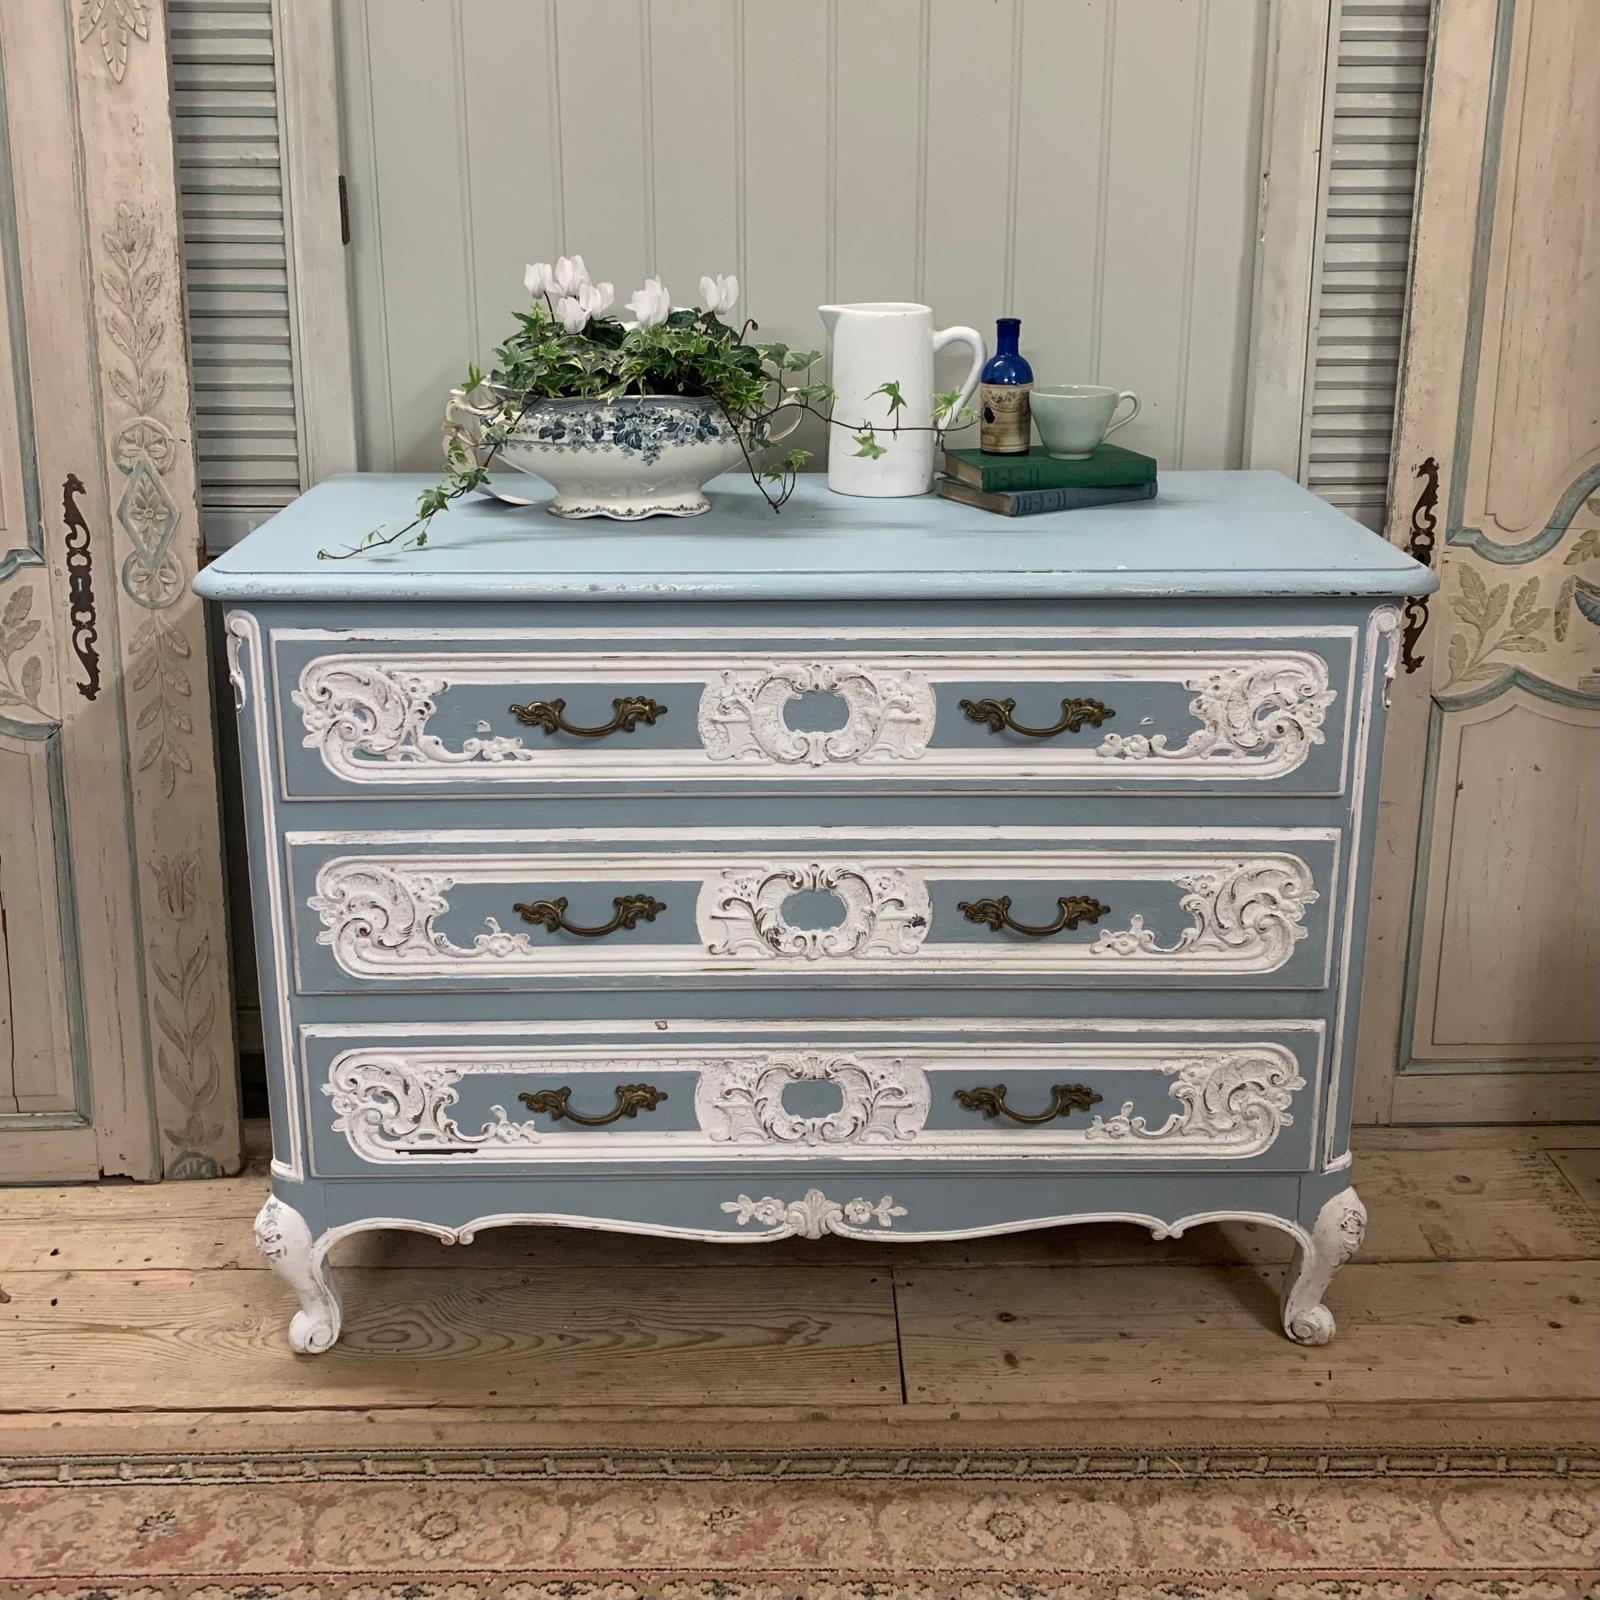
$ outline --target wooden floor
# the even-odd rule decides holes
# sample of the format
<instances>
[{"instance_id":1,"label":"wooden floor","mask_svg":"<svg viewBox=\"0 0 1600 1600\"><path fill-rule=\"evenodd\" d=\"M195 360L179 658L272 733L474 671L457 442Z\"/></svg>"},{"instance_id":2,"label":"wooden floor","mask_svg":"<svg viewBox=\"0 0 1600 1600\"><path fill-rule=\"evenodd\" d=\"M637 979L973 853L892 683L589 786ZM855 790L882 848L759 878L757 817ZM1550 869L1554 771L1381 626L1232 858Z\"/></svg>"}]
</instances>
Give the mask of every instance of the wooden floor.
<instances>
[{"instance_id":1,"label":"wooden floor","mask_svg":"<svg viewBox=\"0 0 1600 1600\"><path fill-rule=\"evenodd\" d=\"M0 1190L0 1456L161 1432L260 1444L274 1437L397 1438L407 1429L440 1439L452 1423L577 1427L579 1438L693 1423L715 1436L891 1422L900 1438L949 1436L956 1423L1019 1439L1073 1419L1363 1422L1449 1417L1457 1427L1592 1416L1600 1393L1596 1260L1600 1253L1600 1138L1592 1128L1371 1131L1357 1141L1356 1177L1371 1217L1365 1248L1329 1293L1341 1333L1327 1349L1302 1350L1278 1333L1275 1298L1290 1243L1275 1231L1230 1223L1161 1244L1132 1227L1097 1226L936 1247L825 1240L740 1249L557 1230L496 1230L456 1250L402 1233L357 1237L336 1252L348 1313L343 1342L324 1358L294 1358L283 1339L292 1297L256 1258L250 1223L266 1189L260 1169L224 1182Z\"/></svg>"}]
</instances>

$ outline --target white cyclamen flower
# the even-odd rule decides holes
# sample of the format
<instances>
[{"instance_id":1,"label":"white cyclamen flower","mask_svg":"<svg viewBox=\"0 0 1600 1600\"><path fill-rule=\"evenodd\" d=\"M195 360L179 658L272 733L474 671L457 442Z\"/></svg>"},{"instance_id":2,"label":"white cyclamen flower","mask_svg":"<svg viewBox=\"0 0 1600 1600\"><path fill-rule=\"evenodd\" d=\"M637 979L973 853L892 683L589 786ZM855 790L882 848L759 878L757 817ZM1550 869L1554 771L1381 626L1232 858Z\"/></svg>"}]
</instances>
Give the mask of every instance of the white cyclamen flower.
<instances>
[{"instance_id":1,"label":"white cyclamen flower","mask_svg":"<svg viewBox=\"0 0 1600 1600\"><path fill-rule=\"evenodd\" d=\"M526 267L524 281L525 288L531 297L537 297L553 292L557 287L555 276L549 263L529 263Z\"/></svg>"},{"instance_id":2,"label":"white cyclamen flower","mask_svg":"<svg viewBox=\"0 0 1600 1600\"><path fill-rule=\"evenodd\" d=\"M707 312L722 313L731 309L738 298L738 282L735 275L711 277L703 276L700 281L701 296Z\"/></svg>"},{"instance_id":3,"label":"white cyclamen flower","mask_svg":"<svg viewBox=\"0 0 1600 1600\"><path fill-rule=\"evenodd\" d=\"M657 278L648 278L642 288L635 291L628 301L627 306L640 327L646 328L658 325L666 321L671 311L670 293Z\"/></svg>"},{"instance_id":4,"label":"white cyclamen flower","mask_svg":"<svg viewBox=\"0 0 1600 1600\"><path fill-rule=\"evenodd\" d=\"M571 257L562 256L558 260L554 269L555 286L564 297L575 297L580 289L589 283L589 276L581 256L575 255Z\"/></svg>"},{"instance_id":5,"label":"white cyclamen flower","mask_svg":"<svg viewBox=\"0 0 1600 1600\"><path fill-rule=\"evenodd\" d=\"M564 295L555 302L555 313L567 334L576 334L582 331L590 319L590 312L578 297Z\"/></svg>"},{"instance_id":6,"label":"white cyclamen flower","mask_svg":"<svg viewBox=\"0 0 1600 1600\"><path fill-rule=\"evenodd\" d=\"M613 285L606 283L597 285L586 283L579 288L576 294L562 297L556 303L556 314L568 334L576 334L582 331L593 317L598 316L610 307L614 298Z\"/></svg>"}]
</instances>

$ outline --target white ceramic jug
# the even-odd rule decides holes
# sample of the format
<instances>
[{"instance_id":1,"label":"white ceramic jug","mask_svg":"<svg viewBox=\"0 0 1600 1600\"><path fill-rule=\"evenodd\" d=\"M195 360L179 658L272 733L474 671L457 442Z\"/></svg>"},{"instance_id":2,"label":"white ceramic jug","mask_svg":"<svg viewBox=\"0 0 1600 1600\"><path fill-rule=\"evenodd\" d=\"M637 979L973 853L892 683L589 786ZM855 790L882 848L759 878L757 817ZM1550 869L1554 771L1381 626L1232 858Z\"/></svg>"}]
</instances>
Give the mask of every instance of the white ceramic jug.
<instances>
[{"instance_id":1,"label":"white ceramic jug","mask_svg":"<svg viewBox=\"0 0 1600 1600\"><path fill-rule=\"evenodd\" d=\"M973 348L973 361L962 387L958 410L970 403L986 358L982 336L974 329L960 326L934 331L931 307L912 303L884 302L819 306L818 310L831 338L831 382L837 394L829 442L828 485L834 492L871 498L922 495L933 489L936 446L931 428L934 390L934 353L959 341ZM886 453L876 458L862 457L853 438L863 423L872 424ZM888 382L897 383L906 403L895 417L886 397L873 392ZM902 430L897 436L890 431L897 420Z\"/></svg>"}]
</instances>

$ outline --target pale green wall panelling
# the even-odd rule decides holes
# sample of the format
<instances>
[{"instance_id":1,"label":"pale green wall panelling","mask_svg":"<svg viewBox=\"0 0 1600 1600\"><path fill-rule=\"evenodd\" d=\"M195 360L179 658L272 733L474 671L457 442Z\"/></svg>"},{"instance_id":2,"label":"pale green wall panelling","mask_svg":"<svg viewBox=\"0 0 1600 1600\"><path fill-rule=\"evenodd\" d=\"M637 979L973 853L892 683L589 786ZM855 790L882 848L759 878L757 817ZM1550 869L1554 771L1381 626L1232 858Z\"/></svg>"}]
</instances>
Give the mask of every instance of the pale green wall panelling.
<instances>
[{"instance_id":1,"label":"pale green wall panelling","mask_svg":"<svg viewBox=\"0 0 1600 1600\"><path fill-rule=\"evenodd\" d=\"M437 460L441 398L471 357L488 354L520 297L523 262L575 249L624 296L649 272L659 272L680 301L693 298L701 272L737 270L764 335L820 347L815 305L827 299L926 298L941 319L985 328L1006 309L1022 315L1026 347L1041 380L1099 380L1140 391L1145 411L1123 437L1175 467L1240 464L1266 19L1265 0L1097 0L1069 7L1056 0L881 0L869 7L817 0L774 7L729 0L341 0L338 11L345 162L349 183L362 465L374 469L429 467Z\"/></svg>"}]
</instances>

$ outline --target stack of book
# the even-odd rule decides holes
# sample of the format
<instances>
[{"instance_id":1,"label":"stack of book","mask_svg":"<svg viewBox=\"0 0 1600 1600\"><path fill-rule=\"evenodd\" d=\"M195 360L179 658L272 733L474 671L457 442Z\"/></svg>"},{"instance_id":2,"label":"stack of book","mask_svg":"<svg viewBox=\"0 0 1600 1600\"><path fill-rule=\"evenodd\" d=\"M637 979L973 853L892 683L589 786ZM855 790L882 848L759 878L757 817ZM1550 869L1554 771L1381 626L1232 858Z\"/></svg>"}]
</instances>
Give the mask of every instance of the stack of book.
<instances>
[{"instance_id":1,"label":"stack of book","mask_svg":"<svg viewBox=\"0 0 1600 1600\"><path fill-rule=\"evenodd\" d=\"M935 484L941 496L1003 515L1018 516L1154 499L1157 491L1157 463L1152 457L1109 443L1101 443L1086 459L1072 460L1056 458L1037 445L1024 455L989 455L972 448L945 451L943 473Z\"/></svg>"}]
</instances>

